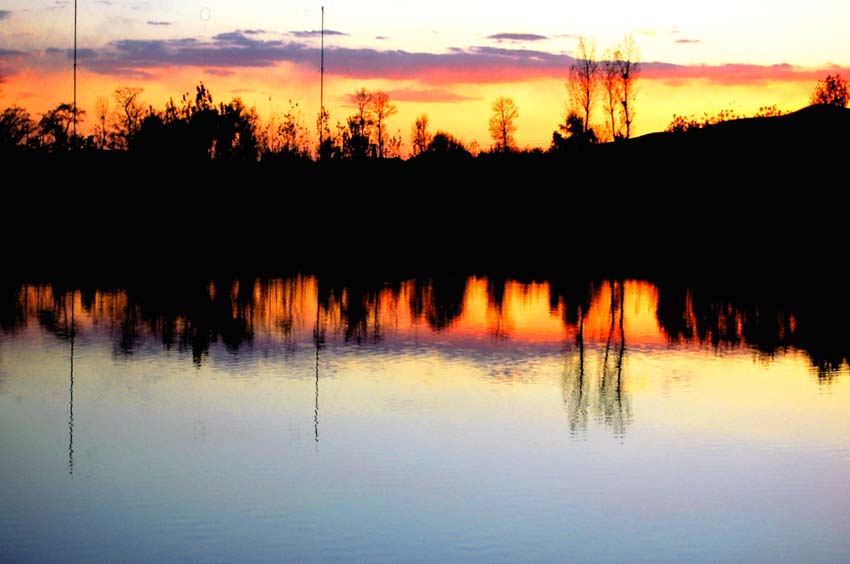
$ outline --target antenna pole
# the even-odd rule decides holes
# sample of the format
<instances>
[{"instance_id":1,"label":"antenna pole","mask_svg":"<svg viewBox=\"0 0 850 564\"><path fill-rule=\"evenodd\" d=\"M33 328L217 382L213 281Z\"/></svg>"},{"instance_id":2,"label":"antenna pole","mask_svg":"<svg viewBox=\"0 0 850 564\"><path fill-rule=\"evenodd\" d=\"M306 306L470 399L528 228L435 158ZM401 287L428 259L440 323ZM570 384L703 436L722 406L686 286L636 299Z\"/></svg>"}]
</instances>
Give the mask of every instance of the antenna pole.
<instances>
[{"instance_id":1,"label":"antenna pole","mask_svg":"<svg viewBox=\"0 0 850 564\"><path fill-rule=\"evenodd\" d=\"M324 64L324 5L322 5L321 12L321 33L320 66L320 125L319 130L320 152L323 141L324 119L323 90Z\"/></svg>"},{"instance_id":2,"label":"antenna pole","mask_svg":"<svg viewBox=\"0 0 850 564\"><path fill-rule=\"evenodd\" d=\"M75 140L77 136L77 59L77 8L78 0L74 0L74 42L73 65L73 98L74 96L73 105L73 133Z\"/></svg>"}]
</instances>

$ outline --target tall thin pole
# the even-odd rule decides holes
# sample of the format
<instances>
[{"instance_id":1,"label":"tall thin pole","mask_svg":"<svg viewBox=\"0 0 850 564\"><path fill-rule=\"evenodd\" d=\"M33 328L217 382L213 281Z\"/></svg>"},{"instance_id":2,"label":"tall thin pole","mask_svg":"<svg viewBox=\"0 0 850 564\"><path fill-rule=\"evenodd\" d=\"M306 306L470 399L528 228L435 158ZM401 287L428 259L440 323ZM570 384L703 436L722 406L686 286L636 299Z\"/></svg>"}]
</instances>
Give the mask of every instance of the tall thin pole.
<instances>
[{"instance_id":1,"label":"tall thin pole","mask_svg":"<svg viewBox=\"0 0 850 564\"><path fill-rule=\"evenodd\" d=\"M73 77L73 129L74 139L77 135L77 6L78 0L74 0L74 32Z\"/></svg>"},{"instance_id":2,"label":"tall thin pole","mask_svg":"<svg viewBox=\"0 0 850 564\"><path fill-rule=\"evenodd\" d=\"M321 6L321 38L320 61L320 125L319 130L320 152L323 141L324 119L323 90L324 60L324 5Z\"/></svg>"},{"instance_id":3,"label":"tall thin pole","mask_svg":"<svg viewBox=\"0 0 850 564\"><path fill-rule=\"evenodd\" d=\"M73 475L73 424L74 414L73 410L74 396L74 352L75 330L75 318L74 314L75 302L75 298L76 290L71 294L71 316L70 339L70 385L69 390L70 394L69 409L69 475Z\"/></svg>"},{"instance_id":4,"label":"tall thin pole","mask_svg":"<svg viewBox=\"0 0 850 564\"><path fill-rule=\"evenodd\" d=\"M317 277L316 282L316 319L314 333L314 340L316 348L315 367L315 397L314 420L314 436L316 447L318 449L319 437L319 371L320 351L323 340L320 322L320 314L321 310L319 281Z\"/></svg>"}]
</instances>

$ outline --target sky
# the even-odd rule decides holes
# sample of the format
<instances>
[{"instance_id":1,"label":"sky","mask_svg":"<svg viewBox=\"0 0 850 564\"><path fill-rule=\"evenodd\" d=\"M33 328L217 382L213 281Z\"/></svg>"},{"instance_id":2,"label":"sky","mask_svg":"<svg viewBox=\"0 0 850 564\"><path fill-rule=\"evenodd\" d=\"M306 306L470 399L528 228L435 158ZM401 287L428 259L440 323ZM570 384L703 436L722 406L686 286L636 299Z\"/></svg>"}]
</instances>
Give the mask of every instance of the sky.
<instances>
[{"instance_id":1,"label":"sky","mask_svg":"<svg viewBox=\"0 0 850 564\"><path fill-rule=\"evenodd\" d=\"M818 79L837 72L850 77L850 44L845 33L850 21L850 3L845 0L694 0L613 0L583 3L528 0L521 2L371 0L325 1L325 103L334 124L353 113L348 94L362 87L389 92L399 111L387 121L390 133L399 132L409 147L410 127L419 114L428 114L431 131L444 130L486 149L491 142L487 128L491 101L500 96L512 97L519 108L517 142L520 147L546 147L565 114L567 99L565 82L580 35L595 43L598 57L630 34L639 46L641 67L636 105L636 135L663 130L675 115L698 115L731 109L743 115L774 104L785 111L804 108ZM319 107L319 72L322 1L195 0L78 0L78 105L88 114L81 128L93 127L96 100L125 85L142 88L142 101L159 109L203 81L218 102L239 96L265 119L297 102L312 132ZM72 60L74 8L73 0L5 0L0 9L0 106L21 105L35 114L73 99ZM595 122L604 122L601 105Z\"/></svg>"}]
</instances>

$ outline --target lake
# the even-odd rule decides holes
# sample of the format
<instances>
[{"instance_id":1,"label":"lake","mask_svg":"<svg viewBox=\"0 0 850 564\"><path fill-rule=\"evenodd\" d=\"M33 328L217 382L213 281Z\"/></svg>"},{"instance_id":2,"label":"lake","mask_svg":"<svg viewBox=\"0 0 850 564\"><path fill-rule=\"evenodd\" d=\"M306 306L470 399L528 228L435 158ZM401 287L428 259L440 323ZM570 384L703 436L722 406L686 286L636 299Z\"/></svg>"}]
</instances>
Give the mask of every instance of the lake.
<instances>
[{"instance_id":1,"label":"lake","mask_svg":"<svg viewBox=\"0 0 850 564\"><path fill-rule=\"evenodd\" d=\"M810 309L726 299L685 287L630 280L520 282L482 277L446 276L366 284L297 274L283 279L230 279L136 287L23 284L4 286L0 321L0 561L29 562L273 561L278 562L837 562L850 557L850 380L843 334Z\"/></svg>"}]
</instances>

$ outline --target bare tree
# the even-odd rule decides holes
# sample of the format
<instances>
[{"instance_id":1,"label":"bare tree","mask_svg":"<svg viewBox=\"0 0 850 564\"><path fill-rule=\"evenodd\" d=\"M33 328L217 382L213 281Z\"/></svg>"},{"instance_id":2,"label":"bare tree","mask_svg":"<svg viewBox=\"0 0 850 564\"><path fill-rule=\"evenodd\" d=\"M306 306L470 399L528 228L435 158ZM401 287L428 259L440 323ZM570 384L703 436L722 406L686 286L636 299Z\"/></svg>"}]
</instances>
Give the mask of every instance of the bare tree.
<instances>
[{"instance_id":1,"label":"bare tree","mask_svg":"<svg viewBox=\"0 0 850 564\"><path fill-rule=\"evenodd\" d=\"M371 93L364 88L362 88L351 95L351 99L358 108L358 112L357 116L360 121L365 123L368 119L368 110L371 100Z\"/></svg>"},{"instance_id":2,"label":"bare tree","mask_svg":"<svg viewBox=\"0 0 850 564\"><path fill-rule=\"evenodd\" d=\"M96 101L96 114L99 122L100 146L100 150L104 149L106 142L106 136L107 132L106 121L109 114L109 99L105 97L98 97Z\"/></svg>"},{"instance_id":3,"label":"bare tree","mask_svg":"<svg viewBox=\"0 0 850 564\"><path fill-rule=\"evenodd\" d=\"M600 75L601 89L603 100L603 106L609 122L606 127L610 129L610 138L615 141L618 137L617 123L616 119L620 103L619 104L618 84L619 68L618 61L621 56L619 48L607 50L601 63Z\"/></svg>"},{"instance_id":4,"label":"bare tree","mask_svg":"<svg viewBox=\"0 0 850 564\"><path fill-rule=\"evenodd\" d=\"M349 158L367 158L371 152L371 129L373 124L369 110L372 94L364 88L362 88L350 96L351 100L357 107L357 113L347 119L347 131L343 138L344 153Z\"/></svg>"},{"instance_id":5,"label":"bare tree","mask_svg":"<svg viewBox=\"0 0 850 564\"><path fill-rule=\"evenodd\" d=\"M120 87L115 90L114 97L117 103L115 122L116 136L125 149L127 148L138 130L141 124L144 114L144 107L138 99L143 89L134 87Z\"/></svg>"},{"instance_id":6,"label":"bare tree","mask_svg":"<svg viewBox=\"0 0 850 564\"><path fill-rule=\"evenodd\" d=\"M581 37L578 44L575 60L570 69L570 75L567 87L569 93L572 110L584 119L584 132L589 131L591 127L590 123L591 113L597 96L599 79L598 74L599 64L596 60L594 41Z\"/></svg>"},{"instance_id":7,"label":"bare tree","mask_svg":"<svg viewBox=\"0 0 850 564\"><path fill-rule=\"evenodd\" d=\"M498 97L491 105L492 115L489 122L489 129L491 136L495 142L497 149L503 152L509 152L514 146L514 134L517 129L516 121L519 116L519 111L517 106L511 98L505 97Z\"/></svg>"},{"instance_id":8,"label":"bare tree","mask_svg":"<svg viewBox=\"0 0 850 564\"><path fill-rule=\"evenodd\" d=\"M421 114L414 122L411 133L411 143L413 156L416 156L425 152L426 152L431 140L431 135L428 130L429 117L425 114Z\"/></svg>"},{"instance_id":9,"label":"bare tree","mask_svg":"<svg viewBox=\"0 0 850 564\"><path fill-rule=\"evenodd\" d=\"M617 58L618 78L618 88L622 131L621 135L626 139L630 138L632 125L634 121L635 113L636 82L640 69L639 56L639 50L633 36L629 35L625 37L619 49L620 54Z\"/></svg>"},{"instance_id":10,"label":"bare tree","mask_svg":"<svg viewBox=\"0 0 850 564\"><path fill-rule=\"evenodd\" d=\"M369 101L369 108L374 122L377 138L378 158L384 158L384 148L385 132L386 128L385 121L388 117L397 113L397 108L395 104L391 103L389 94L383 91L377 91L371 93Z\"/></svg>"}]
</instances>

